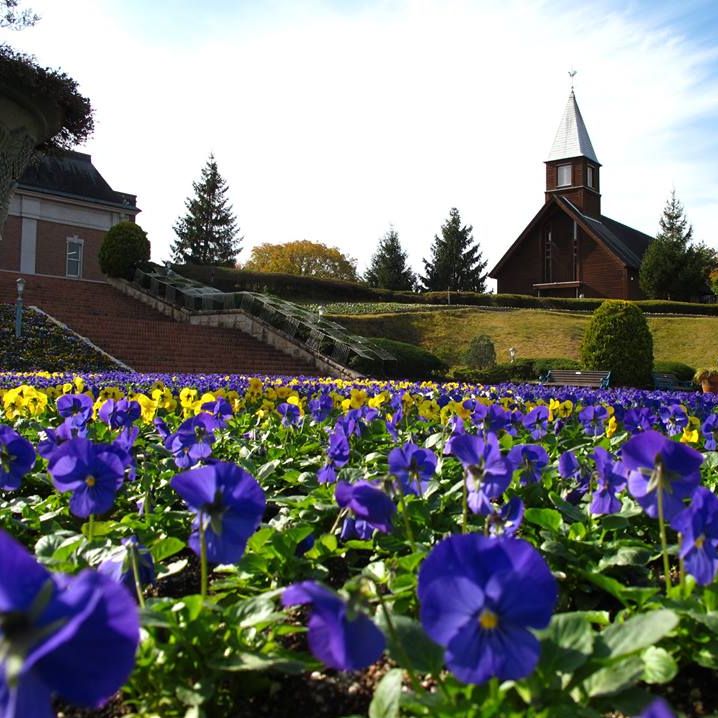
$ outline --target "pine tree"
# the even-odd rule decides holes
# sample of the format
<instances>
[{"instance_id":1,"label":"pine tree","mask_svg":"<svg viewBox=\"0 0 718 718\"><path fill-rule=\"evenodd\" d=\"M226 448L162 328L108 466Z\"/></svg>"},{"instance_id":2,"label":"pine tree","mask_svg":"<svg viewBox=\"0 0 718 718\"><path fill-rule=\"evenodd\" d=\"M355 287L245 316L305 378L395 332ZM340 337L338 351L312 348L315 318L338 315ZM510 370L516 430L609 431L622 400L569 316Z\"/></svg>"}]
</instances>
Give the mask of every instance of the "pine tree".
<instances>
[{"instance_id":1,"label":"pine tree","mask_svg":"<svg viewBox=\"0 0 718 718\"><path fill-rule=\"evenodd\" d=\"M701 243L692 243L693 231L687 220L683 207L673 191L665 206L659 222L659 233L644 254L640 269L639 280L641 288L648 297L657 299L690 300L702 292L706 283L708 274L715 261L715 252Z\"/></svg>"},{"instance_id":2,"label":"pine tree","mask_svg":"<svg viewBox=\"0 0 718 718\"><path fill-rule=\"evenodd\" d=\"M420 279L426 291L470 291L482 293L486 291L485 281L487 274L483 272L487 264L487 260L483 260L479 245L475 243L472 234L473 229L471 225L462 227L459 211L452 207L448 221L441 227L441 236L435 235L431 250L431 260L424 259L425 275Z\"/></svg>"},{"instance_id":3,"label":"pine tree","mask_svg":"<svg viewBox=\"0 0 718 718\"><path fill-rule=\"evenodd\" d=\"M215 157L211 154L201 173L201 179L193 184L194 196L184 201L188 213L179 219L173 229L178 238L172 245L173 258L175 262L203 265L217 265L234 266L241 246L236 219L226 196L228 189L226 182L219 173Z\"/></svg>"},{"instance_id":4,"label":"pine tree","mask_svg":"<svg viewBox=\"0 0 718 718\"><path fill-rule=\"evenodd\" d=\"M407 264L408 255L401 246L398 234L394 228L390 228L380 240L363 279L371 286L394 290L413 290L416 280L414 273Z\"/></svg>"}]
</instances>

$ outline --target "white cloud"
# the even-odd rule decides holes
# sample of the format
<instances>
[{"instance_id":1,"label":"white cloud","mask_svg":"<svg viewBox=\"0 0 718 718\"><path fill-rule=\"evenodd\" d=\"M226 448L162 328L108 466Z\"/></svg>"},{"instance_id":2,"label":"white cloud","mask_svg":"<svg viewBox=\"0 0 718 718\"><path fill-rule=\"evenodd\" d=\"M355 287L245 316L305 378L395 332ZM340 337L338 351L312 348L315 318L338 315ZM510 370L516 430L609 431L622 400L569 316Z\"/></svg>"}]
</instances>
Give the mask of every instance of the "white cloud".
<instances>
[{"instance_id":1,"label":"white cloud","mask_svg":"<svg viewBox=\"0 0 718 718\"><path fill-rule=\"evenodd\" d=\"M674 185L700 237L714 245L718 227L715 143L695 127L716 116L715 54L653 19L642 21L627 12L604 11L605 3L586 4L577 9L541 1L482 2L429 0L367 3L341 12L322 2L254 4L252 14L225 14L208 2L198 32L173 26L173 16L121 15L123 4L85 0L33 0L44 20L36 27L6 39L75 77L96 108L97 132L87 147L101 172L116 190L136 192L143 211L138 220L149 231L155 258L167 258L174 223L211 150L227 180L245 240L244 260L254 244L306 238L338 246L366 265L379 237L393 222L417 269L453 205L471 225L492 266L543 203L544 161L568 95L567 69L577 66L576 94L603 170L603 212L649 233L654 231L666 197Z\"/></svg>"}]
</instances>

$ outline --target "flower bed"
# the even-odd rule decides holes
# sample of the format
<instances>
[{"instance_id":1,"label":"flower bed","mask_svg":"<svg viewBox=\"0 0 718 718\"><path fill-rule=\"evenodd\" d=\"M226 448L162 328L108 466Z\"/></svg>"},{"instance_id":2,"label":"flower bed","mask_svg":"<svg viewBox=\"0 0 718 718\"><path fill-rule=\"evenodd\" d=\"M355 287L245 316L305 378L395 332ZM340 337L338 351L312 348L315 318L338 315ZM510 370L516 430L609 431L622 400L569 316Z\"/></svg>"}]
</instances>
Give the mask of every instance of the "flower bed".
<instances>
[{"instance_id":1,"label":"flower bed","mask_svg":"<svg viewBox=\"0 0 718 718\"><path fill-rule=\"evenodd\" d=\"M111 370L116 366L109 358L87 345L75 335L59 326L40 313L26 308L23 313L22 336L18 339L15 335L15 305L0 304L0 369L5 370L24 371L41 369L49 371L76 370L94 371Z\"/></svg>"},{"instance_id":2,"label":"flower bed","mask_svg":"<svg viewBox=\"0 0 718 718\"><path fill-rule=\"evenodd\" d=\"M0 642L4 673L0 701L1 716L47 715L51 704L65 716L361 716L532 716L673 715L667 706L652 703L659 695L690 715L703 715L718 699L711 672L718 666L718 498L718 399L712 395L502 385L497 387L201 375L0 373Z\"/></svg>"}]
</instances>

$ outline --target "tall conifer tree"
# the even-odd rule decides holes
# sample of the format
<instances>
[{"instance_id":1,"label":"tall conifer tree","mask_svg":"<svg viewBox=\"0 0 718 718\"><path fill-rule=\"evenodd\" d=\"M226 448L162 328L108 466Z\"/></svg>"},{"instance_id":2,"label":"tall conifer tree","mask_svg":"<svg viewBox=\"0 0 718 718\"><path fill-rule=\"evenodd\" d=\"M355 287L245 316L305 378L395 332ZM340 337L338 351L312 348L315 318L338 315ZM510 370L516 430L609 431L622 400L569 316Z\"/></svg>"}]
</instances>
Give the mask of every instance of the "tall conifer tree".
<instances>
[{"instance_id":1,"label":"tall conifer tree","mask_svg":"<svg viewBox=\"0 0 718 718\"><path fill-rule=\"evenodd\" d=\"M482 293L486 291L485 279L487 275L484 271L488 261L483 259L479 246L474 240L472 234L473 229L471 225L462 225L458 209L452 208L448 219L441 229L441 236L435 235L431 250L431 260L424 259L425 275L420 279L426 291L470 291Z\"/></svg>"},{"instance_id":2,"label":"tall conifer tree","mask_svg":"<svg viewBox=\"0 0 718 718\"><path fill-rule=\"evenodd\" d=\"M226 196L228 189L226 182L220 174L214 157L211 153L198 182L193 182L194 196L187 199L185 203L187 211L184 217L179 218L173 229L178 238L172 245L173 260L178 263L234 266L241 247L236 218Z\"/></svg>"},{"instance_id":3,"label":"tall conifer tree","mask_svg":"<svg viewBox=\"0 0 718 718\"><path fill-rule=\"evenodd\" d=\"M407 253L402 249L398 234L394 228L392 226L379 241L377 249L372 257L371 262L364 276L365 280L370 286L394 290L413 290L416 281L414 273L407 264Z\"/></svg>"},{"instance_id":4,"label":"tall conifer tree","mask_svg":"<svg viewBox=\"0 0 718 718\"><path fill-rule=\"evenodd\" d=\"M706 290L708 273L716 263L716 253L704 244L692 242L693 230L686 217L683 206L673 191L665 206L659 222L659 232L654 240L648 247L642 259L639 277L640 287L648 297L657 299L688 300L696 297Z\"/></svg>"}]
</instances>

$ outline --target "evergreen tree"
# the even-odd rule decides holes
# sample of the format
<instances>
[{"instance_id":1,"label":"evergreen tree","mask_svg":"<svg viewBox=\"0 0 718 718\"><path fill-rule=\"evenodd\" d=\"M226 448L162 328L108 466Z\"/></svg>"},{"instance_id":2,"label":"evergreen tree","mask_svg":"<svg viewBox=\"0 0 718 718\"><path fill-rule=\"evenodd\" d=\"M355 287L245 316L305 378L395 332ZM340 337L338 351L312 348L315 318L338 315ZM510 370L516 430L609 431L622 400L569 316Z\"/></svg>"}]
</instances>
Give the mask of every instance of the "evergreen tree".
<instances>
[{"instance_id":1,"label":"evergreen tree","mask_svg":"<svg viewBox=\"0 0 718 718\"><path fill-rule=\"evenodd\" d=\"M659 233L644 254L640 269L639 280L641 288L648 297L656 299L667 299L688 301L701 293L706 284L708 274L715 262L715 252L702 243L692 243L693 231L686 218L683 207L673 191L670 198L666 203L659 225Z\"/></svg>"},{"instance_id":2,"label":"evergreen tree","mask_svg":"<svg viewBox=\"0 0 718 718\"><path fill-rule=\"evenodd\" d=\"M459 211L452 207L448 221L441 227L441 236L435 235L431 250L431 260L424 259L425 275L420 279L426 291L470 291L482 293L486 291L485 281L487 274L483 273L488 261L483 259L479 246L474 241L472 234L472 226L462 226Z\"/></svg>"},{"instance_id":3,"label":"evergreen tree","mask_svg":"<svg viewBox=\"0 0 718 718\"><path fill-rule=\"evenodd\" d=\"M398 234L394 228L392 226L379 241L377 249L372 257L370 264L363 278L370 286L394 290L413 290L416 282L415 275L407 263L407 253L402 249Z\"/></svg>"},{"instance_id":4,"label":"evergreen tree","mask_svg":"<svg viewBox=\"0 0 718 718\"><path fill-rule=\"evenodd\" d=\"M173 229L178 238L172 245L173 260L178 263L188 263L202 265L217 265L234 266L241 246L236 219L226 196L228 189L226 182L220 175L214 156L211 154L201 173L201 179L197 182L193 182L194 196L187 199L185 203L187 214L179 219Z\"/></svg>"}]
</instances>

